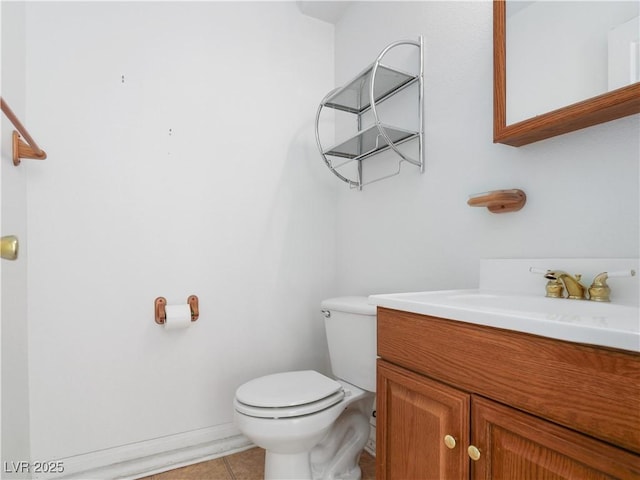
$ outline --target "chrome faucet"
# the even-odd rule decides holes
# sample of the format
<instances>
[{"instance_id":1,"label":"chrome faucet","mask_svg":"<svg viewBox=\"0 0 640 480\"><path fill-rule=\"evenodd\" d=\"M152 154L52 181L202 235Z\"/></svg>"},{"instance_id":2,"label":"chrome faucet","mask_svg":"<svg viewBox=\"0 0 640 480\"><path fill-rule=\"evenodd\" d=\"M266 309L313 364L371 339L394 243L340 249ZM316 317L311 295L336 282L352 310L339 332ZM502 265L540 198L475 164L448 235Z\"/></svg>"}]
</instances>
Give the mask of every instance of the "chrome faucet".
<instances>
[{"instance_id":1,"label":"chrome faucet","mask_svg":"<svg viewBox=\"0 0 640 480\"><path fill-rule=\"evenodd\" d=\"M577 274L573 276L563 271L547 271L544 275L547 280L559 281L562 283L568 294L568 299L586 299L585 295L586 287L580 283L581 275Z\"/></svg>"}]
</instances>

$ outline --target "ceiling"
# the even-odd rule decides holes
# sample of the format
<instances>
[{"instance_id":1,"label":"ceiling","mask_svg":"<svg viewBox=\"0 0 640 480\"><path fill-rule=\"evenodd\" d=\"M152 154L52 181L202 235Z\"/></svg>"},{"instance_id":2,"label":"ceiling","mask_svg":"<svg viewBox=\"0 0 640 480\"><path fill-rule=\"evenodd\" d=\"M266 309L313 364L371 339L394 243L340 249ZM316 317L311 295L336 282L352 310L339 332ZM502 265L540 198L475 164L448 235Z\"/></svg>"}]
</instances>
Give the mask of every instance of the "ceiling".
<instances>
[{"instance_id":1,"label":"ceiling","mask_svg":"<svg viewBox=\"0 0 640 480\"><path fill-rule=\"evenodd\" d=\"M354 2L345 0L325 1L320 1L298 0L296 3L300 11L304 14L324 21L329 23L336 24L340 19L343 14Z\"/></svg>"}]
</instances>

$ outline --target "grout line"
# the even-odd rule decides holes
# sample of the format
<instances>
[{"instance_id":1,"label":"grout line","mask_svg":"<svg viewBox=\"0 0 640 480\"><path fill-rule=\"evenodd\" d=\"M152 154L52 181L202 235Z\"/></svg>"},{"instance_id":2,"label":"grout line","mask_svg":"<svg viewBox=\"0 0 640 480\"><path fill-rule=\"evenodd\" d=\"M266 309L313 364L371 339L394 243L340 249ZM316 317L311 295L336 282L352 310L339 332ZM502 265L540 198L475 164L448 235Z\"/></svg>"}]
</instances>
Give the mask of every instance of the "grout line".
<instances>
[{"instance_id":1,"label":"grout line","mask_svg":"<svg viewBox=\"0 0 640 480\"><path fill-rule=\"evenodd\" d=\"M237 480L231 467L226 457L222 457L223 461L224 464L231 478L231 480Z\"/></svg>"}]
</instances>

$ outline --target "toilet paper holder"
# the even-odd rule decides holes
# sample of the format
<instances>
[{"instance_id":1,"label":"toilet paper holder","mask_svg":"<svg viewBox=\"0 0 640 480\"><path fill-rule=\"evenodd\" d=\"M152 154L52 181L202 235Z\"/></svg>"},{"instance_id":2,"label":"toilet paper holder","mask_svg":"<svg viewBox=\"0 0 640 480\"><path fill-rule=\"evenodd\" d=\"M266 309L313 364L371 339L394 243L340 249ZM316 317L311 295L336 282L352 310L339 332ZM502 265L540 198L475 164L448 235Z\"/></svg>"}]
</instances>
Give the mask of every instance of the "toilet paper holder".
<instances>
[{"instance_id":1,"label":"toilet paper holder","mask_svg":"<svg viewBox=\"0 0 640 480\"><path fill-rule=\"evenodd\" d=\"M154 302L155 310L155 322L160 325L164 324L166 319L166 310L165 308L167 304L166 298L162 297L157 297ZM191 312L191 321L194 322L199 319L199 311L198 298L195 294L188 297L187 302L189 304Z\"/></svg>"}]
</instances>

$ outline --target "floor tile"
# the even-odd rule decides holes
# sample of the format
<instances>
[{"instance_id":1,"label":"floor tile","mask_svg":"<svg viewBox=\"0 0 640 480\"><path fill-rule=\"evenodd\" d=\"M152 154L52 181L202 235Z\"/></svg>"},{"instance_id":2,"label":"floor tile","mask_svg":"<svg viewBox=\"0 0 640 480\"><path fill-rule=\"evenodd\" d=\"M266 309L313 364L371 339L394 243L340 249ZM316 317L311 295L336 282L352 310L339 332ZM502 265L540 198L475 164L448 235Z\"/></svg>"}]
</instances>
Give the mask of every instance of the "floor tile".
<instances>
[{"instance_id":1,"label":"floor tile","mask_svg":"<svg viewBox=\"0 0 640 480\"><path fill-rule=\"evenodd\" d=\"M375 458L367 452L363 452L361 456L359 464L361 468L362 474L362 480L375 480L376 467Z\"/></svg>"},{"instance_id":2,"label":"floor tile","mask_svg":"<svg viewBox=\"0 0 640 480\"><path fill-rule=\"evenodd\" d=\"M229 467L233 475L234 480L262 480L264 477L264 471L265 451L260 448L253 448L248 450L224 457L225 462Z\"/></svg>"},{"instance_id":3,"label":"floor tile","mask_svg":"<svg viewBox=\"0 0 640 480\"><path fill-rule=\"evenodd\" d=\"M265 451L260 448L252 448L242 452L180 468L146 477L139 480L262 480L264 476L264 465ZM362 480L375 480L375 458L364 451L359 462L362 472Z\"/></svg>"},{"instance_id":4,"label":"floor tile","mask_svg":"<svg viewBox=\"0 0 640 480\"><path fill-rule=\"evenodd\" d=\"M141 480L234 480L226 465L223 458L213 460L207 461L157 474L156 474Z\"/></svg>"}]
</instances>

